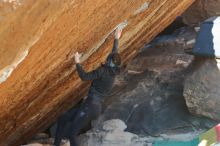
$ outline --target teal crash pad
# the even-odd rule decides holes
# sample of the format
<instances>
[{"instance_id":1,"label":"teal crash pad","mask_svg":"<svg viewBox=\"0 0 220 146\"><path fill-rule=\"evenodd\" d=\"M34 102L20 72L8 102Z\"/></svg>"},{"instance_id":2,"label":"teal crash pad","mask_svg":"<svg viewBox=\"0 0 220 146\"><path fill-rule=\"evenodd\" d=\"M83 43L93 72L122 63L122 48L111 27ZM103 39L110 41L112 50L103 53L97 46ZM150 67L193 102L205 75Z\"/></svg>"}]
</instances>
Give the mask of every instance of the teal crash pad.
<instances>
[{"instance_id":1,"label":"teal crash pad","mask_svg":"<svg viewBox=\"0 0 220 146\"><path fill-rule=\"evenodd\" d=\"M199 139L195 139L191 141L159 141L154 143L153 146L198 146L199 142Z\"/></svg>"}]
</instances>

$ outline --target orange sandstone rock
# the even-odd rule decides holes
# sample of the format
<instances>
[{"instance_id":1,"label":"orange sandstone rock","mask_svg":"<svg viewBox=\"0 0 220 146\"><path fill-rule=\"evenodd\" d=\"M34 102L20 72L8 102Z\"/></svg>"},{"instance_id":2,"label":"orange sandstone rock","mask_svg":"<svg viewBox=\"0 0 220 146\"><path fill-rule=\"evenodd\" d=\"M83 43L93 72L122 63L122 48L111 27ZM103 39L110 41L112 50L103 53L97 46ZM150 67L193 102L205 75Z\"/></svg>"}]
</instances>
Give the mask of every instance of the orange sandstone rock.
<instances>
[{"instance_id":1,"label":"orange sandstone rock","mask_svg":"<svg viewBox=\"0 0 220 146\"><path fill-rule=\"evenodd\" d=\"M111 34L118 25L123 22L127 23L120 41L120 47L119 51L122 55L124 63L137 54L138 49L148 42L160 32L187 8L194 0L100 0L19 0L13 2L14 9L0 11L0 92L0 146L15 146L20 144L37 132L44 129L62 113L76 103L82 97L86 95L88 84L81 81L76 73L73 59L73 55L75 51L83 52L83 64L87 71L96 67L103 61L104 61L112 46L113 38ZM0 7L9 6L6 0L0 3Z\"/></svg>"}]
</instances>

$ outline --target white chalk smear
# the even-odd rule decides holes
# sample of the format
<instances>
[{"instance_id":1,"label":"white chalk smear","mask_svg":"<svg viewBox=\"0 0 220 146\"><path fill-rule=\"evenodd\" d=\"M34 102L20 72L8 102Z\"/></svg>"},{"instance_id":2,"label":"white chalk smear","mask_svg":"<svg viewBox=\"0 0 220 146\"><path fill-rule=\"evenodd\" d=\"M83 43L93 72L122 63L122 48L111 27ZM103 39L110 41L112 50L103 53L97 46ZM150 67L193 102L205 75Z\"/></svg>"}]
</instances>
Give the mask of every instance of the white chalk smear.
<instances>
[{"instance_id":1,"label":"white chalk smear","mask_svg":"<svg viewBox=\"0 0 220 146\"><path fill-rule=\"evenodd\" d=\"M29 50L40 38L40 36L36 37L35 37L32 42L31 40L28 46L26 46L26 49L21 49L26 51L24 51L20 54L17 54L20 56L17 56L15 60L12 62L13 63L0 70L0 84L5 81L7 80L7 79L11 74L16 67L25 59L29 52Z\"/></svg>"},{"instance_id":2,"label":"white chalk smear","mask_svg":"<svg viewBox=\"0 0 220 146\"><path fill-rule=\"evenodd\" d=\"M144 4L135 11L133 15L136 15L140 13L145 11L147 8L148 10L149 4L150 3L146 2Z\"/></svg>"},{"instance_id":3,"label":"white chalk smear","mask_svg":"<svg viewBox=\"0 0 220 146\"><path fill-rule=\"evenodd\" d=\"M126 19L125 21L116 26L115 28L106 35L104 37L99 43L95 45L96 46L92 48L84 55L83 55L81 59L82 59L82 63L83 62L91 55L100 48L100 47L110 35L112 33L119 27L120 29L124 29L128 24L128 22Z\"/></svg>"},{"instance_id":4,"label":"white chalk smear","mask_svg":"<svg viewBox=\"0 0 220 146\"><path fill-rule=\"evenodd\" d=\"M25 51L21 54L21 55L20 59L12 64L12 65L7 66L0 71L0 84L6 80L11 74L13 70L17 67L17 65L21 63L28 54L28 50L27 50Z\"/></svg>"}]
</instances>

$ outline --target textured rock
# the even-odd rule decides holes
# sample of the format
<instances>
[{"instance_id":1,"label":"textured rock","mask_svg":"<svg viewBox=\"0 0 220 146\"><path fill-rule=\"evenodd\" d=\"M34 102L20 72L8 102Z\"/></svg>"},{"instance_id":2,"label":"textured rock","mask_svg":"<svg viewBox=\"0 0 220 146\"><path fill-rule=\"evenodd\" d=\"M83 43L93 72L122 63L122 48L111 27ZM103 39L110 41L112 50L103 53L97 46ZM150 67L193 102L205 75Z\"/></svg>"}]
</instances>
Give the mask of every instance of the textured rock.
<instances>
[{"instance_id":1,"label":"textured rock","mask_svg":"<svg viewBox=\"0 0 220 146\"><path fill-rule=\"evenodd\" d=\"M128 25L123 32L123 35L120 41L120 51L125 62L137 54L137 50L145 43L148 42L174 20L176 16L180 15L193 1L189 0L140 0L136 1L130 0L114 0L110 1L104 0L88 0L80 1L66 0L62 1L58 0L22 0L20 5L8 13L1 17L0 26L0 47L1 69L7 69L0 71L5 74L0 87L0 146L16 146L29 137L38 131L44 129L60 114L78 101L83 96L86 94L88 83L82 83L75 72L73 57L74 52L78 51L84 53L83 58L83 64L88 71L98 66L106 57L112 45L112 39L111 32L121 23L127 21ZM29 53L23 53L25 51Z\"/></svg>"},{"instance_id":2,"label":"textured rock","mask_svg":"<svg viewBox=\"0 0 220 146\"><path fill-rule=\"evenodd\" d=\"M182 95L183 89L183 79L186 74L185 69L192 70L188 67L193 57L183 53L183 49L188 46L184 44L195 37L195 32L190 29L182 28L171 35L159 37L149 44L136 56L134 60L128 63L127 67L123 70L121 75L117 79L117 85L114 90L112 96L108 98L104 113L99 120L93 123L94 128L86 133L79 136L79 141L81 142L81 146L91 146L118 145L123 146L127 144L142 146L150 145L155 142L161 141L162 143L168 140L175 141L188 141L188 142L198 136L198 134L203 133L203 130L218 123L204 118L198 118L190 115L186 107L184 99ZM46 143L44 138L43 140L38 140L39 143ZM156 134L159 137L152 137L148 135ZM129 119L126 123L128 127L124 124L125 119ZM139 127L141 127L144 132L140 133ZM126 134L125 131L131 132L132 130L133 133ZM141 137L134 134L135 133L141 135ZM110 118L119 118L123 120L115 119ZM107 119L111 119L112 120L104 121ZM134 136L133 140L129 139ZM43 133L38 135L43 136Z\"/></svg>"},{"instance_id":3,"label":"textured rock","mask_svg":"<svg viewBox=\"0 0 220 146\"><path fill-rule=\"evenodd\" d=\"M1 20L7 15L8 15L14 11L20 6L23 4L21 3L25 0L3 0L1 1L0 2L0 20Z\"/></svg>"},{"instance_id":4,"label":"textured rock","mask_svg":"<svg viewBox=\"0 0 220 146\"><path fill-rule=\"evenodd\" d=\"M79 139L80 142L82 146L143 146L148 144L144 141L140 142L137 142L139 138L138 136L129 132L125 132L123 128L122 130L122 125L126 127L125 123L122 121L118 119L111 119L113 120L106 121L102 123L103 127L103 130L99 131L93 131L87 132L84 136L83 134L83 138ZM107 130L106 131L106 127L110 127L112 128L107 128Z\"/></svg>"},{"instance_id":5,"label":"textured rock","mask_svg":"<svg viewBox=\"0 0 220 146\"><path fill-rule=\"evenodd\" d=\"M183 85L185 77L191 69L190 64L193 60L193 56L185 54L183 51L186 47L185 42L195 37L195 32L190 29L182 28L173 34L168 36L162 36L157 38L151 43L146 46L132 61L127 64L127 67L119 77L118 77L120 81L117 88L116 86L112 94L112 96L108 97L105 103L105 109L103 113L95 123L94 121L94 128L99 129L102 122L111 119L121 119L127 126L126 132L127 131L140 135L153 136L159 136L164 133L167 134L177 134L190 132L199 129L205 129L212 126L216 123L206 118L200 118L192 116L188 111L183 94Z\"/></svg>"},{"instance_id":6,"label":"textured rock","mask_svg":"<svg viewBox=\"0 0 220 146\"><path fill-rule=\"evenodd\" d=\"M102 124L104 125L103 128L104 130L109 131L117 130L124 131L127 127L124 122L118 119L114 119L112 120L106 121Z\"/></svg>"},{"instance_id":7,"label":"textured rock","mask_svg":"<svg viewBox=\"0 0 220 146\"><path fill-rule=\"evenodd\" d=\"M208 18L213 16L217 16L220 15L220 0L198 0L191 5L189 9L187 9L187 11L183 13L183 19L186 24L191 25L196 25Z\"/></svg>"},{"instance_id":8,"label":"textured rock","mask_svg":"<svg viewBox=\"0 0 220 146\"><path fill-rule=\"evenodd\" d=\"M219 87L220 89L220 76L219 63L214 59L208 59L202 58L200 59L196 59L195 62L195 66L194 64L195 71L186 79L184 87L184 96L186 100L186 103L190 112L196 115L205 116L219 121L220 119L220 100L219 96L220 92Z\"/></svg>"},{"instance_id":9,"label":"textured rock","mask_svg":"<svg viewBox=\"0 0 220 146\"><path fill-rule=\"evenodd\" d=\"M155 138L153 137L138 136L138 135L118 129L119 128L115 127L116 128L110 131L103 130L91 130L85 134L81 135L80 135L78 139L81 146L153 146L155 142L162 141L166 142L167 141L189 141L197 137L199 137L197 136L203 132L201 131L196 131L189 133L185 134L181 134L169 135L164 134L160 137ZM102 126L110 127L107 125L111 123L115 125L123 123L124 122L117 119L111 119L113 120L105 121Z\"/></svg>"}]
</instances>

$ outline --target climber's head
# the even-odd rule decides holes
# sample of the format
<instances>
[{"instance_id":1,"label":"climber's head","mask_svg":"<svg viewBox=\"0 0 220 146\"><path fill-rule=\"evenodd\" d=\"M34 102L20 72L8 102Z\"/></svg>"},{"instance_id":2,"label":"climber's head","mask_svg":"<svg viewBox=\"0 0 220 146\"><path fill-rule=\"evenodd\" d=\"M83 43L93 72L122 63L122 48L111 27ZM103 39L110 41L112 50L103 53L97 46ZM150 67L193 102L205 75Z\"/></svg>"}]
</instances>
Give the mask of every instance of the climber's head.
<instances>
[{"instance_id":1,"label":"climber's head","mask_svg":"<svg viewBox=\"0 0 220 146\"><path fill-rule=\"evenodd\" d=\"M112 53L114 54L110 54L107 58L107 65L111 67L119 67L121 63L121 58L119 54L117 53Z\"/></svg>"}]
</instances>

